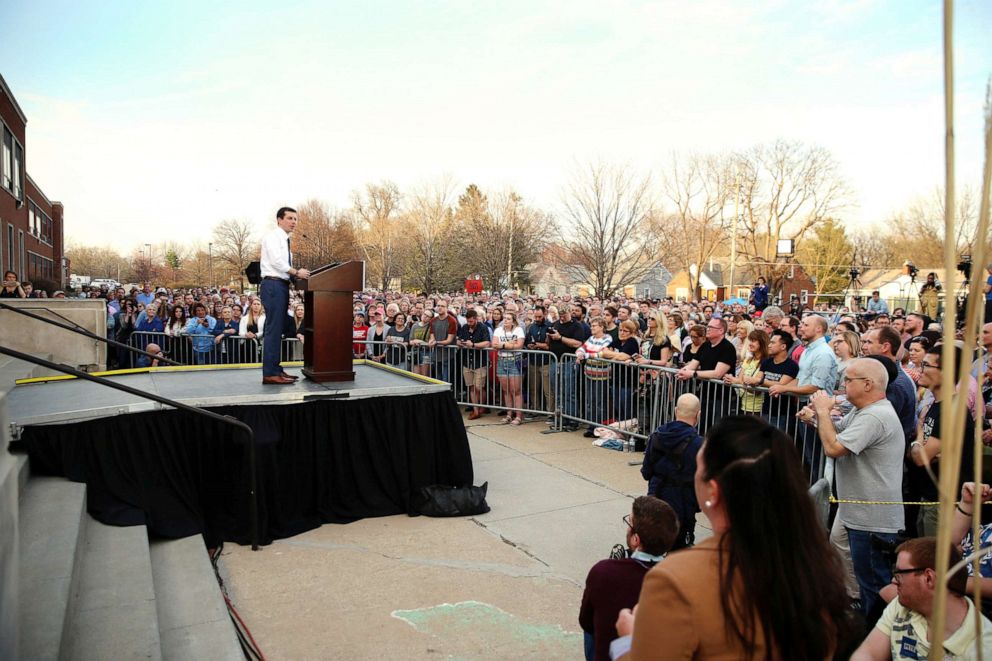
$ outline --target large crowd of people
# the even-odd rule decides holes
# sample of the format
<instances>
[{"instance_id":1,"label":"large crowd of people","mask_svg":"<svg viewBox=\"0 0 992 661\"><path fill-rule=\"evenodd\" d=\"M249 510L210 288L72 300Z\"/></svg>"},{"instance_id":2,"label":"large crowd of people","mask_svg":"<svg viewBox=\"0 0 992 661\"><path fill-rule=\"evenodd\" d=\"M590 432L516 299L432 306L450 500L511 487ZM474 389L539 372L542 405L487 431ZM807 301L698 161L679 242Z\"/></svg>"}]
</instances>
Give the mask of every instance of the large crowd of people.
<instances>
[{"instance_id":1,"label":"large crowd of people","mask_svg":"<svg viewBox=\"0 0 992 661\"><path fill-rule=\"evenodd\" d=\"M937 499L933 476L941 471L940 419L949 395L941 387L943 336L940 322L923 313L868 301L868 313L827 306L770 305L761 289L749 303L568 295L356 292L352 320L354 355L451 383L470 420L495 413L504 424L518 425L543 416L569 430L597 436L605 426L639 438L648 503L638 500L628 518L627 550L613 561L633 566L598 566L591 574L580 622L587 632L587 658L648 658L657 646L676 643L688 656L823 658L853 652L856 658L909 658L907 644L921 659L929 648L935 569L936 507L900 504ZM300 295L292 291L286 310L265 310L259 296L225 287L173 289L146 284L142 289L94 288L68 295L106 299L108 337L190 364L259 362L268 314L282 317L283 360L299 359L305 318ZM992 323L982 327L977 358L955 347L955 364L971 361L970 375L957 387L969 399L962 457L955 553L975 548L964 515L992 499L990 487L973 483L972 440L977 426L990 444ZM992 556L986 555L979 574L954 583L945 650L963 657L977 645L992 645L992 625L986 619L980 639L962 622L976 607L989 614L991 601L972 605L961 586L980 582L983 595L992 599ZM831 459L838 506L828 531L820 526L805 491L821 474ZM120 349L113 358L119 368L152 364L155 360ZM716 535L695 545L695 516L702 511ZM670 409L641 405L650 398L672 400ZM986 516L981 541L992 540L992 519Z\"/></svg>"}]
</instances>

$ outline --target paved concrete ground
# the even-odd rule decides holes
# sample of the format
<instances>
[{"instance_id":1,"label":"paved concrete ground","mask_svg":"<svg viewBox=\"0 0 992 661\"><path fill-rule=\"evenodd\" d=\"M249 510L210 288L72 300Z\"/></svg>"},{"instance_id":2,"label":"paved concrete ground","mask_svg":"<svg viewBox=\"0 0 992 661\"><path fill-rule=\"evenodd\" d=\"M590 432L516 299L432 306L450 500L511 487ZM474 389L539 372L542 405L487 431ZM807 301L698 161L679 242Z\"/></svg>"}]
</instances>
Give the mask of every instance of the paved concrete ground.
<instances>
[{"instance_id":1,"label":"paved concrete ground","mask_svg":"<svg viewBox=\"0 0 992 661\"><path fill-rule=\"evenodd\" d=\"M577 616L587 569L624 539L622 516L630 511L631 497L644 493L645 483L631 460L643 456L596 448L579 433L540 433L548 429L543 422L505 427L491 414L467 425L478 485L488 480L490 513L472 518L444 519L398 516L363 520L349 525L327 525L253 553L246 547L226 546L222 561L234 602L268 659L484 659L511 658L582 659L582 635ZM702 518L696 538L709 536Z\"/></svg>"}]
</instances>

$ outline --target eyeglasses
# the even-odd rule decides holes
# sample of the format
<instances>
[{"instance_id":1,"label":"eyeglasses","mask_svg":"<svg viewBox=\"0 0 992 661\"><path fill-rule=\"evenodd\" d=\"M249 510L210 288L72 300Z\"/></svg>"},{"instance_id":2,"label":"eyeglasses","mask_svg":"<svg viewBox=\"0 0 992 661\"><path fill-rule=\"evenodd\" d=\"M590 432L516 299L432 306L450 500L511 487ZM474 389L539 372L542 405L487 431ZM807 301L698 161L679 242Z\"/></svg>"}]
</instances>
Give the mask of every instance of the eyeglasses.
<instances>
[{"instance_id":1,"label":"eyeglasses","mask_svg":"<svg viewBox=\"0 0 992 661\"><path fill-rule=\"evenodd\" d=\"M843 381L845 384L858 380L870 380L870 377L849 377L845 375Z\"/></svg>"},{"instance_id":2,"label":"eyeglasses","mask_svg":"<svg viewBox=\"0 0 992 661\"><path fill-rule=\"evenodd\" d=\"M926 571L929 568L919 567L914 567L902 569L898 569L894 564L891 569L892 581L897 584L900 584L902 579L902 575Z\"/></svg>"},{"instance_id":3,"label":"eyeglasses","mask_svg":"<svg viewBox=\"0 0 992 661\"><path fill-rule=\"evenodd\" d=\"M929 368L940 369L940 366L935 364L924 361L922 361L919 366L923 369Z\"/></svg>"},{"instance_id":4,"label":"eyeglasses","mask_svg":"<svg viewBox=\"0 0 992 661\"><path fill-rule=\"evenodd\" d=\"M632 515L628 514L624 516L623 516L622 520L627 527L632 528L631 516Z\"/></svg>"}]
</instances>

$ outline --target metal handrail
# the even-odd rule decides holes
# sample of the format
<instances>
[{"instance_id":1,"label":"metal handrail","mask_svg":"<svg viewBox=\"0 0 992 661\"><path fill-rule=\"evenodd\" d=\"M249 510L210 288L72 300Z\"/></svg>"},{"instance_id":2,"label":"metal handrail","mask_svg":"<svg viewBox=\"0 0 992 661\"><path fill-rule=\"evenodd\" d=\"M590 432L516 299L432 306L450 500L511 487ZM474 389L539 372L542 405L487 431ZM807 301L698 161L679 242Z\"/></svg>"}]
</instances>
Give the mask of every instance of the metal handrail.
<instances>
[{"instance_id":1,"label":"metal handrail","mask_svg":"<svg viewBox=\"0 0 992 661\"><path fill-rule=\"evenodd\" d=\"M256 455L253 430L247 424L230 416L226 416L117 383L103 377L96 376L66 365L56 363L0 345L0 354L5 355L53 370L67 374L142 398L158 402L162 404L238 428L247 434L249 451L250 479L249 494L250 498L251 544L252 550L258 550L258 517L256 463Z\"/></svg>"},{"instance_id":2,"label":"metal handrail","mask_svg":"<svg viewBox=\"0 0 992 661\"><path fill-rule=\"evenodd\" d=\"M165 363L173 365L184 365L182 363L150 353L122 343L102 337L76 324L70 325L66 324L34 314L27 310L4 303L0 303L0 309L8 310L57 327L79 334L83 335L91 339L103 342L109 345L144 355L157 360L161 363ZM34 308L37 309L48 309L46 308Z\"/></svg>"}]
</instances>

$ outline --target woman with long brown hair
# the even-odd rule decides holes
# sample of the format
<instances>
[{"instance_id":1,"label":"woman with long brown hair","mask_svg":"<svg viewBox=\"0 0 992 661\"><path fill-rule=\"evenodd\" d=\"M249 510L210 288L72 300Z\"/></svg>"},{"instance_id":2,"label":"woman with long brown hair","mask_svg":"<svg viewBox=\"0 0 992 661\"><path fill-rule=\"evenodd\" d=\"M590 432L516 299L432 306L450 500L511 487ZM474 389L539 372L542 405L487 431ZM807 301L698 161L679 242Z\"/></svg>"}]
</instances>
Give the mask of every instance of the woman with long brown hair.
<instances>
[{"instance_id":1,"label":"woman with long brown hair","mask_svg":"<svg viewBox=\"0 0 992 661\"><path fill-rule=\"evenodd\" d=\"M823 660L845 652L855 636L840 558L829 545L825 528L816 513L793 441L781 431L754 416L729 416L712 427L698 455L694 486L698 501L712 526L713 537L668 557L646 574L634 617L625 608L618 621L618 632L633 637L614 641L614 653L628 661L659 658ZM622 648L629 642L630 652L622 655Z\"/></svg>"}]
</instances>

